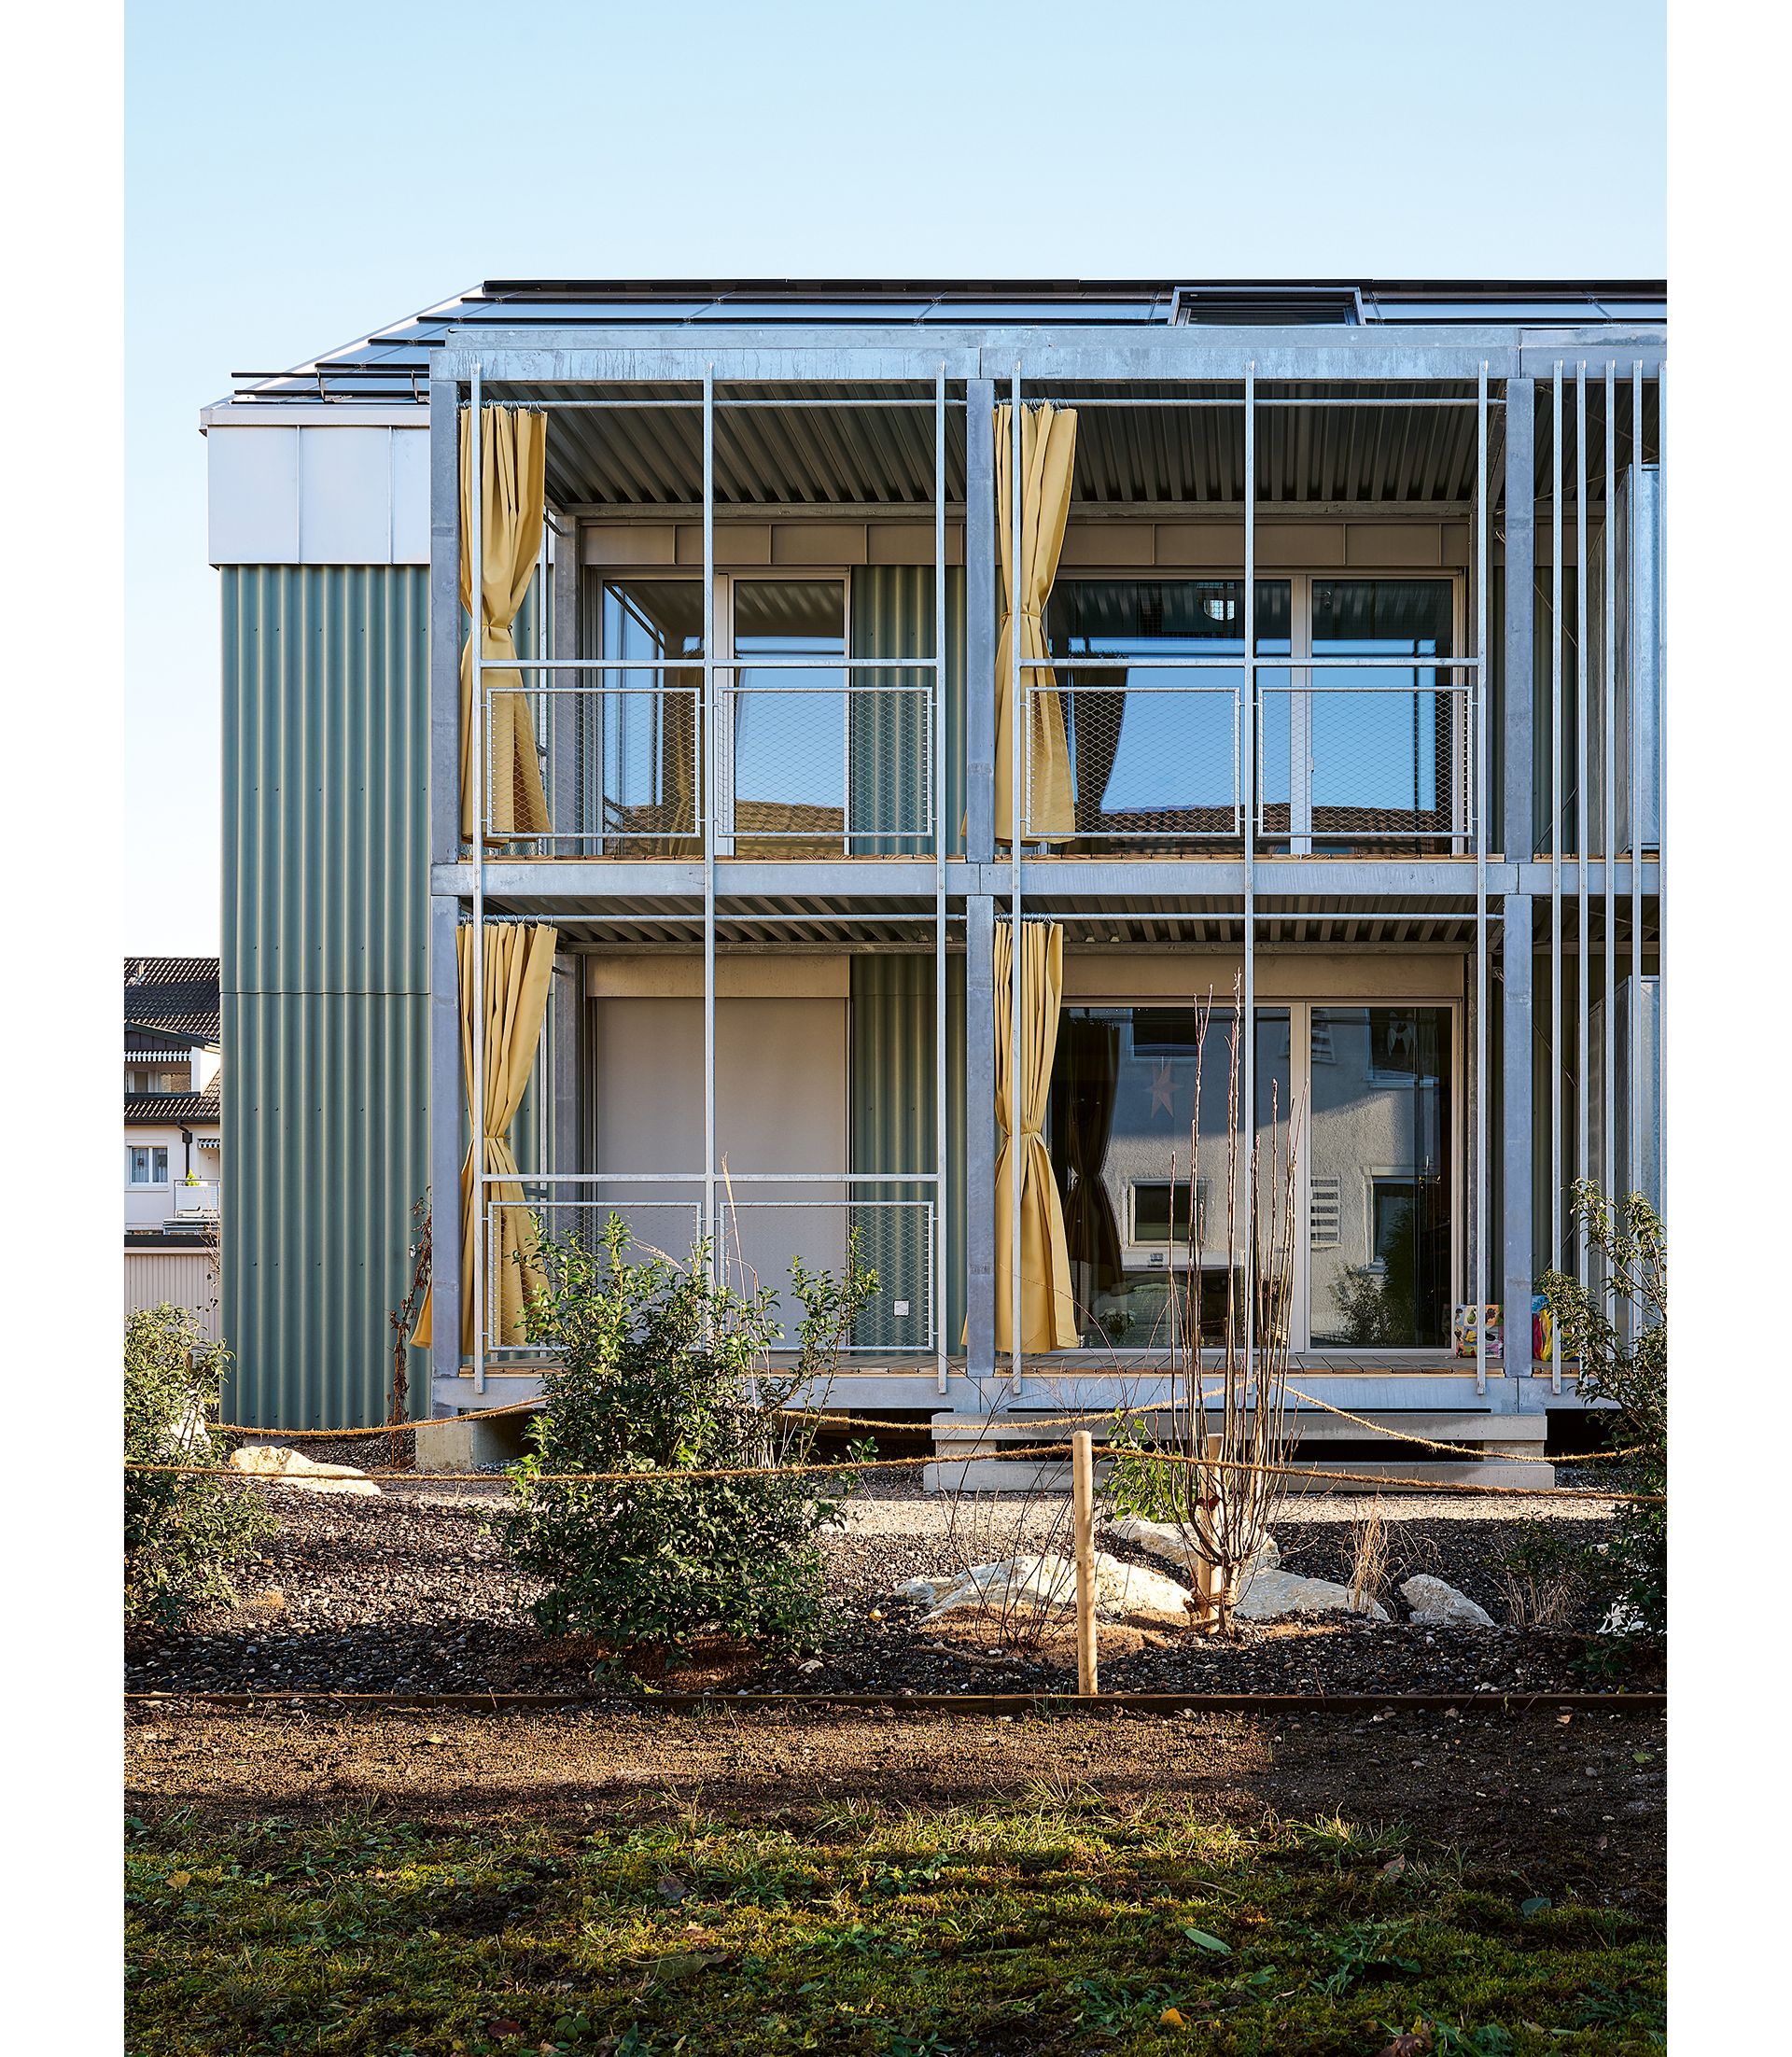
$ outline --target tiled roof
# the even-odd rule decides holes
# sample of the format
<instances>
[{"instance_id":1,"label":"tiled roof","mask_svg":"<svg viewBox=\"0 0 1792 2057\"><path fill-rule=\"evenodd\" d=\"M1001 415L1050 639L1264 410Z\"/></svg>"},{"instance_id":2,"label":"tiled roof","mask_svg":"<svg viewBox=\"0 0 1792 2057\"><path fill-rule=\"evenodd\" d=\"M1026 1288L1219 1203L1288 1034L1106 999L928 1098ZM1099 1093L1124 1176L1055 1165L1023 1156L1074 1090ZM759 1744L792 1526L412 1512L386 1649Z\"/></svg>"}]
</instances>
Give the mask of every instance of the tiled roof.
<instances>
[{"instance_id":1,"label":"tiled roof","mask_svg":"<svg viewBox=\"0 0 1792 2057\"><path fill-rule=\"evenodd\" d=\"M175 1094L128 1094L124 1096L124 1119L129 1124L147 1124L194 1126L217 1123L220 1119L220 1102L217 1093L189 1092Z\"/></svg>"},{"instance_id":2,"label":"tiled roof","mask_svg":"<svg viewBox=\"0 0 1792 2057\"><path fill-rule=\"evenodd\" d=\"M192 1042L216 1044L220 1038L219 960L215 958L127 958L124 964L123 1014L127 1029L151 1029L182 1036Z\"/></svg>"}]
</instances>

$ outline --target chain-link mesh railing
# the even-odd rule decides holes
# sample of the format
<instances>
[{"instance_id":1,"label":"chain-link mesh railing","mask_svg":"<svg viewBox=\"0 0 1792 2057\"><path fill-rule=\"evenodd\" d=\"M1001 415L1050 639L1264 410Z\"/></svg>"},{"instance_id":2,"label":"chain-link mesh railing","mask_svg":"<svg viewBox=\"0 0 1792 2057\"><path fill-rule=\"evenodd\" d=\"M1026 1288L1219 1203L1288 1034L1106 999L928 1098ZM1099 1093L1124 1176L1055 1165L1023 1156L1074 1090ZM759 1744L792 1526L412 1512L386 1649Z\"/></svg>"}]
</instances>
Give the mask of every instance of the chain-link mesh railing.
<instances>
[{"instance_id":1,"label":"chain-link mesh railing","mask_svg":"<svg viewBox=\"0 0 1792 2057\"><path fill-rule=\"evenodd\" d=\"M930 687L856 667L850 683L770 684L745 671L724 696L727 716L721 767L718 833L739 854L782 858L931 853L933 834L933 697Z\"/></svg>"},{"instance_id":2,"label":"chain-link mesh railing","mask_svg":"<svg viewBox=\"0 0 1792 2057\"><path fill-rule=\"evenodd\" d=\"M1240 687L1237 677L1189 668L1174 682L1129 683L1124 663L1109 668L1085 661L1059 671L1056 686L1035 683L1023 689L1028 712L1023 747L1023 838L1068 838L1096 847L1134 844L1168 849L1218 838L1237 840L1242 833ZM1067 761L1070 774L1070 820L1054 764Z\"/></svg>"},{"instance_id":3,"label":"chain-link mesh railing","mask_svg":"<svg viewBox=\"0 0 1792 2057\"><path fill-rule=\"evenodd\" d=\"M1415 682L1393 682L1368 669L1352 676L1314 666L1311 682L1259 684L1257 835L1300 853L1320 845L1359 847L1389 841L1445 850L1463 848L1474 835L1471 734L1473 688L1427 671Z\"/></svg>"},{"instance_id":4,"label":"chain-link mesh railing","mask_svg":"<svg viewBox=\"0 0 1792 2057\"><path fill-rule=\"evenodd\" d=\"M718 1172L713 1265L731 1288L745 1297L767 1288L777 1298L777 1320L792 1348L804 1308L794 1288L793 1266L845 1277L851 1238L856 1234L859 1261L877 1275L875 1290L841 1345L847 1351L933 1352L937 1347L936 1210L930 1182L830 1177L731 1182L727 1172ZM684 1267L704 1239L704 1179L689 1174L521 1176L514 1183L523 1197L503 1199L487 1190L482 1203L483 1295L486 1355L542 1355L545 1344L504 1335L500 1282L520 1250L533 1257L542 1241L578 1241L588 1252L601 1250L612 1216L627 1230L627 1261L639 1264L657 1257Z\"/></svg>"}]
</instances>

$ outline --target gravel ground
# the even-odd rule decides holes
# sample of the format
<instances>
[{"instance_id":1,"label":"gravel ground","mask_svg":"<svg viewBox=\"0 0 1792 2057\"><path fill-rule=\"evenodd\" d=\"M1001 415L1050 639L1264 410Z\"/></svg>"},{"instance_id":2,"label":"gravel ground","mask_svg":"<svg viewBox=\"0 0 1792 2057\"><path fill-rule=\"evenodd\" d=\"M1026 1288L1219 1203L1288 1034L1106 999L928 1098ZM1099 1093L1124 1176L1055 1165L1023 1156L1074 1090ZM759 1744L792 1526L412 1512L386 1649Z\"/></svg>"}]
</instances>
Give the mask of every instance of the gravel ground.
<instances>
[{"instance_id":1,"label":"gravel ground","mask_svg":"<svg viewBox=\"0 0 1792 2057\"><path fill-rule=\"evenodd\" d=\"M590 1645L543 1640L529 1616L536 1588L511 1567L496 1528L504 1499L497 1486L447 1490L391 1482L378 1500L268 1489L279 1532L237 1574L242 1604L173 1635L133 1634L126 1648L131 1690L549 1691L587 1689L620 1706L637 1694ZM1582 1669L1600 1608L1584 1601L1552 1629L1512 1626L1509 1596L1496 1568L1524 1515L1543 1516L1578 1541L1602 1541L1610 1522L1600 1504L1521 1499L1468 1508L1463 1495L1391 1494L1380 1503L1387 1532L1389 1625L1332 1616L1242 1626L1236 1640L1221 1644L1176 1628L1104 1627L1103 1684L1144 1691L1582 1691L1599 1683ZM1065 1630L987 1617L921 1630L918 1608L891 1597L898 1585L1028 1549L1069 1549L1067 1503L992 1495L960 1503L923 1496L913 1484L847 1503L845 1527L823 1541L835 1628L818 1669L726 1657L682 1671L667 1682L697 1687L860 1691L1057 1690L1074 1676L1074 1654ZM1313 1495L1287 1504L1276 1530L1285 1567L1309 1575L1347 1579L1361 1499ZM1399 1581L1420 1570L1441 1576L1480 1602L1503 1628L1425 1631L1400 1621ZM1659 1684L1658 1659L1641 1656L1625 1683L1648 1688ZM1103 1536L1103 1547L1162 1571L1157 1560Z\"/></svg>"}]
</instances>

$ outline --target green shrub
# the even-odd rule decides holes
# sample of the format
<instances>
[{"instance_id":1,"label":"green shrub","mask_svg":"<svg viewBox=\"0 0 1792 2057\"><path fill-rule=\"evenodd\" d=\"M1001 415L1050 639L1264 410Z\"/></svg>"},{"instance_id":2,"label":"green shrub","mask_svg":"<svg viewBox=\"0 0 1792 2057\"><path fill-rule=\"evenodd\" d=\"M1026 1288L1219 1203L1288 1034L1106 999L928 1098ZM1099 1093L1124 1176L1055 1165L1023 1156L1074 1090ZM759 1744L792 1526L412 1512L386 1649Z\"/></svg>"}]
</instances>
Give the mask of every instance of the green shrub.
<instances>
[{"instance_id":1,"label":"green shrub","mask_svg":"<svg viewBox=\"0 0 1792 2057\"><path fill-rule=\"evenodd\" d=\"M777 1468L804 1462L814 1446L814 1423L782 1412L803 1381L827 1376L850 1322L877 1287L852 1238L843 1278L792 1265L793 1288L803 1308L797 1364L774 1374L767 1354L780 1339L774 1295L763 1288L743 1297L711 1278L705 1248L679 1266L655 1253L632 1262L627 1228L613 1215L595 1251L575 1236L541 1241L547 1288L531 1311L531 1332L558 1351L532 1431L533 1451L511 1470L512 1507L504 1532L515 1560L547 1586L534 1611L544 1632L585 1634L616 1644L686 1647L701 1637L721 1636L782 1651L814 1645L822 1618L822 1566L815 1537L836 1515L838 1501L816 1497L818 1478ZM741 1471L747 1476L599 1484L543 1477L544 1472Z\"/></svg>"},{"instance_id":2,"label":"green shrub","mask_svg":"<svg viewBox=\"0 0 1792 2057\"><path fill-rule=\"evenodd\" d=\"M232 1561L274 1529L274 1518L254 1489L216 1478L126 1471L124 1520L124 1589L127 1618L172 1628L203 1605L231 1603L235 1597L228 1574ZM228 1352L202 1337L194 1314L165 1305L132 1314L126 1322L124 1358L124 1447L126 1462L218 1465L227 1455L215 1425Z\"/></svg>"},{"instance_id":3,"label":"green shrub","mask_svg":"<svg viewBox=\"0 0 1792 2057\"><path fill-rule=\"evenodd\" d=\"M1667 1483L1666 1266L1663 1227L1647 1200L1634 1193L1616 1207L1589 1181L1574 1188L1574 1213L1590 1255L1589 1288L1561 1272L1547 1272L1541 1285L1555 1319L1560 1356L1579 1364L1578 1385L1583 1398L1613 1403L1617 1446L1632 1448L1625 1483L1637 1490L1665 1494ZM1620 1503L1603 1569L1619 1602L1632 1612L1645 1630L1658 1634L1666 1629L1666 1498L1654 1502Z\"/></svg>"}]
</instances>

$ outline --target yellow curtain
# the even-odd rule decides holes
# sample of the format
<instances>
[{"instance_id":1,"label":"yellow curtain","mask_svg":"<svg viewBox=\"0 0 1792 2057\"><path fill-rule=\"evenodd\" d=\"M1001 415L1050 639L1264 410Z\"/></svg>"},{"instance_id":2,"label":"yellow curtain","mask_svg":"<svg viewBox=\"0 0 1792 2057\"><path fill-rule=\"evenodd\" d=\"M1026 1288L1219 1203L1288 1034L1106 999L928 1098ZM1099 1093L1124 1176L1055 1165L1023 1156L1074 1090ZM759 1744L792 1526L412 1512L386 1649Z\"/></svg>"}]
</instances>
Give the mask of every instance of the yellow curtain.
<instances>
[{"instance_id":1,"label":"yellow curtain","mask_svg":"<svg viewBox=\"0 0 1792 2057\"><path fill-rule=\"evenodd\" d=\"M525 1299L544 1286L534 1220L525 1201L508 1134L532 1070L551 986L557 934L553 928L521 923L487 924L483 939L483 1015L484 1135L470 1146L461 1170L461 1350L470 1353L474 1336L471 1280L479 1227L475 1165L488 1174L509 1175L506 1182L486 1189L488 1198L499 1206L497 1236L486 1246L493 1262L486 1274L487 1334L499 1345L526 1342ZM456 937L464 1075L469 1107L474 1094L472 930L462 926ZM432 1297L427 1297L411 1341L427 1347L432 1334Z\"/></svg>"},{"instance_id":2,"label":"yellow curtain","mask_svg":"<svg viewBox=\"0 0 1792 2057\"><path fill-rule=\"evenodd\" d=\"M1000 924L995 931L994 979L996 1115L1003 1136L995 1174L995 1265L996 1341L999 1351L1013 1349L1013 1150L1023 1152L1020 1197L1021 1349L1030 1352L1075 1348L1079 1342L1062 1210L1043 1132L1055 1055L1063 980L1063 930L1057 923L1022 922L1020 1072L1018 1096L1013 1079L1013 924ZM1018 1098L1018 1132L1012 1113Z\"/></svg>"},{"instance_id":3,"label":"yellow curtain","mask_svg":"<svg viewBox=\"0 0 1792 2057\"><path fill-rule=\"evenodd\" d=\"M482 654L486 660L516 657L511 626L536 570L545 509L546 415L524 410L489 406L481 409L483 590L478 616ZM493 841L545 833L551 829L531 715L520 673L485 673L487 750L484 771L487 832ZM462 650L460 716L461 836L469 843L473 833L472 773L474 684L471 636ZM473 612L471 442L469 410L460 413L460 601L469 613Z\"/></svg>"},{"instance_id":4,"label":"yellow curtain","mask_svg":"<svg viewBox=\"0 0 1792 2057\"><path fill-rule=\"evenodd\" d=\"M1044 405L1021 411L1021 525L1019 565L1015 565L1012 408L1006 403L995 409L995 477L1004 610L999 640L996 671L995 836L1001 842L1014 841L1018 812L1023 841L1065 839L1076 833L1065 720L1053 671L1021 669L1022 703L1029 707L1030 733L1022 750L1022 793L1017 806L1013 786L1012 642L1016 617L1022 662L1048 655L1042 614L1058 566L1071 495L1077 418L1073 410Z\"/></svg>"}]
</instances>

